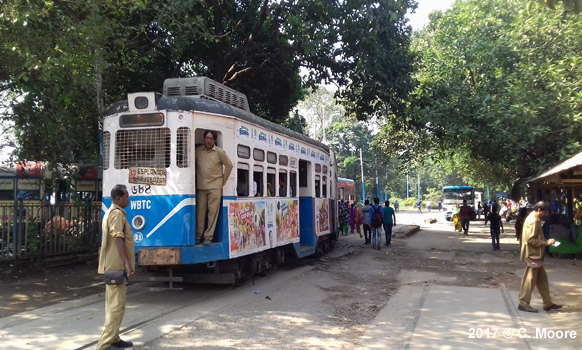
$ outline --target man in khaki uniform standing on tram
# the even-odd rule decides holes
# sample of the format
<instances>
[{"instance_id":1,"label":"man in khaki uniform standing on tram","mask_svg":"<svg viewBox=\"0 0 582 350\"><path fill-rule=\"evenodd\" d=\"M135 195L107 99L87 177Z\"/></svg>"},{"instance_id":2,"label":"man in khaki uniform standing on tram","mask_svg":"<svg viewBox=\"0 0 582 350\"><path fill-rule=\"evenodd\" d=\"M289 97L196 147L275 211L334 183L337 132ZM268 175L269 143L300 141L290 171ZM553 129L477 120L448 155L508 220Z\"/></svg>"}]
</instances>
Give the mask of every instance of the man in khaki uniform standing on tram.
<instances>
[{"instance_id":1,"label":"man in khaki uniform standing on tram","mask_svg":"<svg viewBox=\"0 0 582 350\"><path fill-rule=\"evenodd\" d=\"M128 277L134 275L135 265L135 256L133 234L124 209L129 205L129 196L125 185L115 185L111 192L112 204L103 219L102 228L102 243L100 251L98 273L103 274L107 271L117 271L124 270ZM114 350L132 347L134 343L121 340L119 333L125 310L127 287L125 283L115 285L106 285L105 302L105 321L103 333L97 345L96 350Z\"/></svg>"},{"instance_id":2,"label":"man in khaki uniform standing on tram","mask_svg":"<svg viewBox=\"0 0 582 350\"><path fill-rule=\"evenodd\" d=\"M524 222L522 236L520 261L527 261L527 257L544 257L545 247L555 243L554 239L545 240L542 228L541 219L548 215L550 208L549 202L540 201L534 206L533 211L527 217ZM558 305L553 303L550 293L547 275L544 266L534 268L526 265L519 293L519 303L518 310L523 311L536 313L539 311L530 306L531 296L535 286L542 297L543 305L543 309L547 311L560 309L563 305Z\"/></svg>"},{"instance_id":3,"label":"man in khaki uniform standing on tram","mask_svg":"<svg viewBox=\"0 0 582 350\"><path fill-rule=\"evenodd\" d=\"M215 145L217 136L216 131L204 130L204 145L198 146L195 153L196 158L197 180L197 188L196 195L197 199L196 232L196 244L210 245L213 238L219 212L223 186L225 185L233 168L233 164L223 149ZM206 230L204 230L205 226L206 217L208 217L208 224Z\"/></svg>"}]
</instances>

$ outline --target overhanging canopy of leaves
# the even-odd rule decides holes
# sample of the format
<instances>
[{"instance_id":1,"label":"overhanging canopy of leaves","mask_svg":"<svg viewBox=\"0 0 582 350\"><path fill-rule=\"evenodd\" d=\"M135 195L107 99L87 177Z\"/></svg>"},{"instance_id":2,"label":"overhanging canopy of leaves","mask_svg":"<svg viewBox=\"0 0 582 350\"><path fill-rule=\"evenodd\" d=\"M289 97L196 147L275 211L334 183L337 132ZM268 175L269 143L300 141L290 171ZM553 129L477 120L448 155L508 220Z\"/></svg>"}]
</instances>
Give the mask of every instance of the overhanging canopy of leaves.
<instances>
[{"instance_id":1,"label":"overhanging canopy of leaves","mask_svg":"<svg viewBox=\"0 0 582 350\"><path fill-rule=\"evenodd\" d=\"M302 88L323 82L340 86L339 97L343 99L349 112L364 120L373 114L387 114L399 112L411 87L410 78L409 30L404 15L415 4L413 0L342 1L326 0L288 0L280 1L258 0L171 0L159 1L137 0L105 1L101 0L67 1L14 0L4 5L0 20L0 88L21 94L14 102L13 117L22 158L76 162L94 157L98 149L98 118L103 106L124 98L127 92L144 91L160 91L165 78L194 75L205 75L247 94L253 113L276 122L284 121L303 93ZM299 75L300 68L307 72L302 82Z\"/></svg>"},{"instance_id":2,"label":"overhanging canopy of leaves","mask_svg":"<svg viewBox=\"0 0 582 350\"><path fill-rule=\"evenodd\" d=\"M420 57L417 73L418 85L411 97L407 114L401 118L395 118L384 128L380 145L385 151L411 158L421 158L430 148L435 148L440 159L451 159L455 154L464 156L457 164L474 164L480 174L464 174L469 182L512 183L534 175L545 168L580 150L582 135L582 57L582 22L573 14L547 10L525 11L526 3L522 1L488 0L458 1L446 14L434 13L426 29L415 38L413 46ZM397 153L402 146L406 149L404 153Z\"/></svg>"}]
</instances>

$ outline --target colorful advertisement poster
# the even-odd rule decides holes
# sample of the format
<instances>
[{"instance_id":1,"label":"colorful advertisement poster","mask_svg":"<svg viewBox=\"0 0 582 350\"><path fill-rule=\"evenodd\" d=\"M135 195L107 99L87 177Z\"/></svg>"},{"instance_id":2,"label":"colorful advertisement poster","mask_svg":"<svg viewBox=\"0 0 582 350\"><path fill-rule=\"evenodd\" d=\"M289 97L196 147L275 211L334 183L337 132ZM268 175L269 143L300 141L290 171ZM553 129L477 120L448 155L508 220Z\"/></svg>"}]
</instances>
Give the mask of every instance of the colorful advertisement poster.
<instances>
[{"instance_id":1,"label":"colorful advertisement poster","mask_svg":"<svg viewBox=\"0 0 582 350\"><path fill-rule=\"evenodd\" d=\"M316 206L317 210L316 215L316 233L319 237L319 235L325 234L330 232L330 199L316 199Z\"/></svg>"},{"instance_id":2,"label":"colorful advertisement poster","mask_svg":"<svg viewBox=\"0 0 582 350\"><path fill-rule=\"evenodd\" d=\"M276 222L277 233L276 238L276 242L273 242L274 246L279 246L291 243L299 242L299 204L298 200L281 200L277 201Z\"/></svg>"},{"instance_id":3,"label":"colorful advertisement poster","mask_svg":"<svg viewBox=\"0 0 582 350\"><path fill-rule=\"evenodd\" d=\"M266 235L266 215L265 211L266 201L257 201L255 202L231 202L229 206L229 225L230 247L230 257L244 255L260 251L269 247L268 238Z\"/></svg>"}]
</instances>

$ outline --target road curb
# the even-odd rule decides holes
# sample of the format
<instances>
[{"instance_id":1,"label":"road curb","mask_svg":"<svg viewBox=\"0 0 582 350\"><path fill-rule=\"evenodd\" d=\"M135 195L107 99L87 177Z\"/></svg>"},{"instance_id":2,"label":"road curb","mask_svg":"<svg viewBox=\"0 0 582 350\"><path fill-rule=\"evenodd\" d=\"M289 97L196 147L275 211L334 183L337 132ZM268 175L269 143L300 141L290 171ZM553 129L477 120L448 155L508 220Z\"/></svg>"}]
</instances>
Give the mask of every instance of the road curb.
<instances>
[{"instance_id":1,"label":"road curb","mask_svg":"<svg viewBox=\"0 0 582 350\"><path fill-rule=\"evenodd\" d=\"M418 225L405 225L401 227L399 227L393 231L393 235L400 237L409 237L411 236L420 230L420 226Z\"/></svg>"}]
</instances>

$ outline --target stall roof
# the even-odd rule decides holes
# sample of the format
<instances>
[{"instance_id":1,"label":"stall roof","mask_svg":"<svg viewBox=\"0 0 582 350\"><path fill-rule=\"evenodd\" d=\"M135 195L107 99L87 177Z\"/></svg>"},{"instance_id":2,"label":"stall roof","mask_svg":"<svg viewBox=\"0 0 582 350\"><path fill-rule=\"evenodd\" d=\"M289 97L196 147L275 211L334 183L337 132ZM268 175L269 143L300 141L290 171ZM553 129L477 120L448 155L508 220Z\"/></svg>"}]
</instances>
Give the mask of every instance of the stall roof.
<instances>
[{"instance_id":1,"label":"stall roof","mask_svg":"<svg viewBox=\"0 0 582 350\"><path fill-rule=\"evenodd\" d=\"M582 151L576 155L563 162L540 175L528 181L529 183L543 181L547 182L566 183L578 183L582 184ZM574 170L572 175L565 178L559 175L567 170ZM576 167L580 167L580 172L576 171Z\"/></svg>"}]
</instances>

